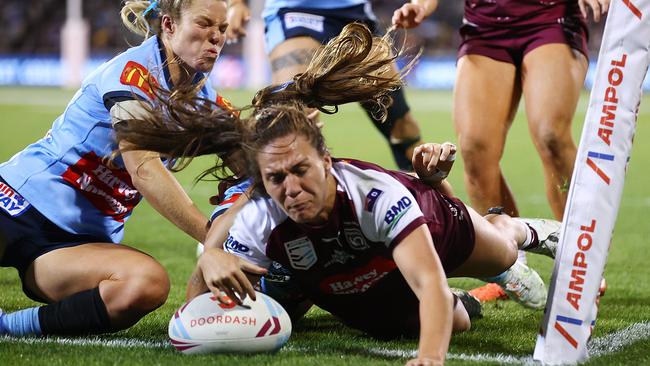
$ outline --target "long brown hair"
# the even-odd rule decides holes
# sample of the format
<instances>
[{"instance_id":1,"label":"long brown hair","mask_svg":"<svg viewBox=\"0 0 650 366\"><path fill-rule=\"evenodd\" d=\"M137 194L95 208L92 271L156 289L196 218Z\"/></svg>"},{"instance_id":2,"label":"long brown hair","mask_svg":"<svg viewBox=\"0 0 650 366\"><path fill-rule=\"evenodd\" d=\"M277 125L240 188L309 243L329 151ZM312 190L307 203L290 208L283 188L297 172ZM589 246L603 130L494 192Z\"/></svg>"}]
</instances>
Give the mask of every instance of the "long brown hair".
<instances>
[{"instance_id":1,"label":"long brown hair","mask_svg":"<svg viewBox=\"0 0 650 366\"><path fill-rule=\"evenodd\" d=\"M254 156L263 143L296 132L319 141L317 145L326 151L326 147L321 133L316 124L306 118L304 107L316 108L327 113L335 113L338 105L351 102L362 102L374 104L377 119L385 118L387 108L391 102L389 93L403 85L403 78L413 65L415 58L400 72L393 71L392 63L399 54L394 48L390 36L374 37L366 26L358 23L353 23L344 27L340 35L318 49L306 71L295 76L291 82L262 89L255 96L251 105L243 110L250 112L250 117L240 119L232 113L215 107L213 102L198 98L191 93L178 90L170 94L163 92L157 95L157 103L148 107L149 115L116 124L117 139L132 145L128 148L155 151L169 158L182 158L175 167L182 170L194 156L216 154L222 159L202 175L221 170L224 166L223 160L239 149L246 148L249 164L239 164L250 168ZM255 178L260 173L248 168L248 173Z\"/></svg>"},{"instance_id":2,"label":"long brown hair","mask_svg":"<svg viewBox=\"0 0 650 366\"><path fill-rule=\"evenodd\" d=\"M119 122L114 127L117 141L124 142L123 151L142 150L158 152L163 159L167 159L168 168L173 171L183 170L196 156L216 154L218 158L214 165L202 173L198 180L210 174L222 179L232 178L232 172L225 171L227 167L222 158L230 156L241 148L244 137L243 125L238 116L238 111L225 108L210 100L196 96L196 88L175 90L173 93L160 88L155 91L156 96L154 104L141 103L146 113L139 113L137 117Z\"/></svg>"},{"instance_id":3,"label":"long brown hair","mask_svg":"<svg viewBox=\"0 0 650 366\"><path fill-rule=\"evenodd\" d=\"M318 48L305 72L295 75L292 80L284 84L270 86L258 91L251 104L258 109L267 105L289 101L300 101L308 107L317 109L328 114L335 113L338 109L338 105L353 102L365 102L373 106L373 117L383 121L386 117L387 109L393 101L387 94L403 86L403 78L410 71L417 59L417 55L398 73L393 68L394 61L403 52L393 46L392 33L388 32L382 37L373 36L367 26L361 23L352 23L345 26L340 34L331 40L325 45Z\"/></svg>"}]
</instances>

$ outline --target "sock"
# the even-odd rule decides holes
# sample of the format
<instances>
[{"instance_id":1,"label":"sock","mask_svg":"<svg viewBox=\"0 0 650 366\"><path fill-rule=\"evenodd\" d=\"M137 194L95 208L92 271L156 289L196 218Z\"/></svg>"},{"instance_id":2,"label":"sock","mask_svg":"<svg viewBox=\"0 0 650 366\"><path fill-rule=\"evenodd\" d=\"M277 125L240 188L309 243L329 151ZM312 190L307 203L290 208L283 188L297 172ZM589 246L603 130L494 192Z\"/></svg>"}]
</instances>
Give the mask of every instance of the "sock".
<instances>
[{"instance_id":1,"label":"sock","mask_svg":"<svg viewBox=\"0 0 650 366\"><path fill-rule=\"evenodd\" d=\"M536 231L526 223L522 223L526 225L526 238L524 242L519 246L519 249L524 250L529 250L529 249L537 247L539 244L538 236Z\"/></svg>"},{"instance_id":2,"label":"sock","mask_svg":"<svg viewBox=\"0 0 650 366\"><path fill-rule=\"evenodd\" d=\"M99 288L95 288L74 294L58 302L44 306L39 308L38 314L43 334L70 335L95 334L107 333L111 331L110 320L104 303L100 295Z\"/></svg>"},{"instance_id":3,"label":"sock","mask_svg":"<svg viewBox=\"0 0 650 366\"><path fill-rule=\"evenodd\" d=\"M521 250L518 251L518 256L517 261L521 262L522 263L527 265L527 261L526 252Z\"/></svg>"},{"instance_id":4,"label":"sock","mask_svg":"<svg viewBox=\"0 0 650 366\"><path fill-rule=\"evenodd\" d=\"M16 336L41 335L41 327L38 315L39 307L33 307L6 314L0 318L0 334L6 334Z\"/></svg>"},{"instance_id":5,"label":"sock","mask_svg":"<svg viewBox=\"0 0 650 366\"><path fill-rule=\"evenodd\" d=\"M507 270L502 273L496 276L480 279L486 282L493 283L503 286L507 283L507 280L508 270Z\"/></svg>"}]
</instances>

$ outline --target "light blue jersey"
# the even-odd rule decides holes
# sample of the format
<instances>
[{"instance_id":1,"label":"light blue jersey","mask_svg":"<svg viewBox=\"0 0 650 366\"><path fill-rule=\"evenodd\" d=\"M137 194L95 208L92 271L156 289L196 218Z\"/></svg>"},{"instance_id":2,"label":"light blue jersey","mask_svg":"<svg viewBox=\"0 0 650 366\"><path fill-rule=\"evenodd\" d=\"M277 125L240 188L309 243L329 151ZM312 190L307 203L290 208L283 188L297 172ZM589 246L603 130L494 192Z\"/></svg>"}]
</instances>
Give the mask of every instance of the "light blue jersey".
<instances>
[{"instance_id":1,"label":"light blue jersey","mask_svg":"<svg viewBox=\"0 0 650 366\"><path fill-rule=\"evenodd\" d=\"M150 100L154 97L152 88L158 85L164 89L172 88L164 53L157 37L151 37L139 46L131 48L102 65L84 80L81 87L70 101L62 115L58 117L45 137L21 151L7 162L0 165L0 176L42 214L61 228L71 233L92 235L110 242L120 242L123 237L124 224L132 212L133 207L141 200L141 196L134 186L121 158L116 158L111 164L107 160L117 148L109 110L116 102L135 99ZM216 92L205 85L199 95L216 102ZM197 78L206 76L200 73Z\"/></svg>"},{"instance_id":2,"label":"light blue jersey","mask_svg":"<svg viewBox=\"0 0 650 366\"><path fill-rule=\"evenodd\" d=\"M273 15L281 8L294 8L317 9L329 9L344 8L368 3L368 0L266 0L262 15L263 18Z\"/></svg>"}]
</instances>

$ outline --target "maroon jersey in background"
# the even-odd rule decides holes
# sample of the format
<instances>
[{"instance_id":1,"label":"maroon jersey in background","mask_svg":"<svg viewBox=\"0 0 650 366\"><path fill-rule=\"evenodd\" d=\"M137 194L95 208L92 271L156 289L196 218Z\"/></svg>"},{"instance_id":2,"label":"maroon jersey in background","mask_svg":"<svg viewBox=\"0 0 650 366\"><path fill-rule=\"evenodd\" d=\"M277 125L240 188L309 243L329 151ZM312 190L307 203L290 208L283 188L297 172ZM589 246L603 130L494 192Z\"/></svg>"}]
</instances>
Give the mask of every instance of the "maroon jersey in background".
<instances>
[{"instance_id":1,"label":"maroon jersey in background","mask_svg":"<svg viewBox=\"0 0 650 366\"><path fill-rule=\"evenodd\" d=\"M479 28L484 27L520 27L571 22L577 22L584 26L586 21L582 16L579 9L577 0L547 0L549 1L537 0L465 0L465 23L470 23Z\"/></svg>"}]
</instances>

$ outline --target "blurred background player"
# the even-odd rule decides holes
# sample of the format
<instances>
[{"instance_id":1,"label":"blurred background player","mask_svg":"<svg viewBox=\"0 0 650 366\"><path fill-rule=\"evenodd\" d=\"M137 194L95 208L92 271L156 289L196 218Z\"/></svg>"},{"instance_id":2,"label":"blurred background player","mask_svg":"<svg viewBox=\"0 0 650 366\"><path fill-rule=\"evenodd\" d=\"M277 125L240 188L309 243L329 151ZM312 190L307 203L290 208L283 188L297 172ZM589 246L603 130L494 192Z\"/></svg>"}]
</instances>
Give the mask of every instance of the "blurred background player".
<instances>
[{"instance_id":1,"label":"blurred background player","mask_svg":"<svg viewBox=\"0 0 650 366\"><path fill-rule=\"evenodd\" d=\"M206 74L210 72L225 42L227 3L221 0L162 0L158 1L126 1L120 14L127 28L145 38L143 43L124 52L101 66L85 79L81 88L44 138L31 145L0 166L0 187L3 197L15 203L10 209L0 210L0 235L6 247L0 263L17 269L27 296L48 305L0 315L0 334L18 335L81 334L105 333L127 328L164 303L169 291L169 280L163 267L153 257L125 245L115 245L123 239L124 224L131 214L133 207L144 197L158 212L196 240L205 240L207 221L165 166L159 154L148 151L125 151L109 161L114 152L125 147L115 141L113 128L124 120L143 113L142 102L155 99L159 89L193 88L197 95L212 101L217 100L216 92L205 83Z\"/></svg>"},{"instance_id":2,"label":"blurred background player","mask_svg":"<svg viewBox=\"0 0 650 366\"><path fill-rule=\"evenodd\" d=\"M525 100L525 110L532 139L543 163L547 199L556 219L562 219L576 154L576 146L571 133L572 121L588 68L587 31L585 20L590 12L596 22L607 12L610 0L565 0L549 2L466 0L463 24L460 30L462 40L458 52L453 114L459 146L463 157L465 173L465 185L473 207L483 213L494 207L501 207L508 215L519 216L519 210L500 166L508 131L514 119L522 95ZM415 0L394 12L393 25L405 28L416 27L435 10L438 0ZM485 293L473 292L487 300L500 294L498 288L488 286ZM520 259L525 261L525 256L520 252Z\"/></svg>"},{"instance_id":3,"label":"blurred background player","mask_svg":"<svg viewBox=\"0 0 650 366\"><path fill-rule=\"evenodd\" d=\"M376 18L372 11L370 1L366 0L266 0L262 14L265 24L266 49L271 66L272 82L278 84L291 80L293 76L305 71L316 49L340 33L345 25L356 21L367 25L373 32L377 32ZM390 94L393 100L385 122L381 123L369 111L367 106L362 105L377 128L388 142L398 169L405 171L412 171L411 158L414 147L420 143L420 129L409 108L402 89L398 89ZM250 17L250 11L245 0L232 0L229 7L228 20L230 24L227 34L229 41L235 41L246 34L245 27Z\"/></svg>"}]
</instances>

